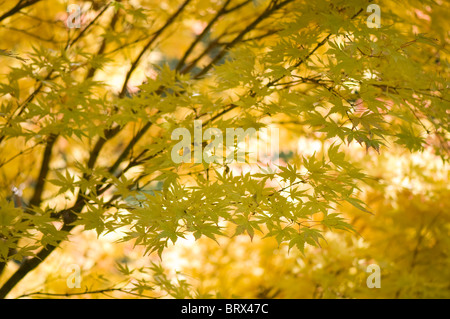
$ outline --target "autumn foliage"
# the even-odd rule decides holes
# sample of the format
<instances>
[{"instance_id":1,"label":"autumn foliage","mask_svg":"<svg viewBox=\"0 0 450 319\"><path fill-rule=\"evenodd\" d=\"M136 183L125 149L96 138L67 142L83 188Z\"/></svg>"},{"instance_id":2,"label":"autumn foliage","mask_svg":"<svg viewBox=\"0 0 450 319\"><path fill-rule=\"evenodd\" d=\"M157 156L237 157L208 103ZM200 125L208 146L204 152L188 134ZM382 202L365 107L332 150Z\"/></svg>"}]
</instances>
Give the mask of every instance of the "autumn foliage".
<instances>
[{"instance_id":1,"label":"autumn foliage","mask_svg":"<svg viewBox=\"0 0 450 319\"><path fill-rule=\"evenodd\" d=\"M285 0L205 0L73 1L80 14L67 9L65 0L17 0L0 3L0 298L68 296L72 297L171 298L448 298L450 294L450 195L448 187L449 133L449 3L445 1ZM199 120L206 137L201 143L192 142L192 149L221 157L226 155L207 133L208 128L224 133L229 129L278 129L277 153L268 152L256 163L228 161L174 161L174 130L182 128L194 138ZM367 287L368 266L375 264L381 268L381 288ZM370 23L372 3L380 7L379 27ZM269 139L247 139L251 152ZM243 144L233 138L236 151Z\"/></svg>"}]
</instances>

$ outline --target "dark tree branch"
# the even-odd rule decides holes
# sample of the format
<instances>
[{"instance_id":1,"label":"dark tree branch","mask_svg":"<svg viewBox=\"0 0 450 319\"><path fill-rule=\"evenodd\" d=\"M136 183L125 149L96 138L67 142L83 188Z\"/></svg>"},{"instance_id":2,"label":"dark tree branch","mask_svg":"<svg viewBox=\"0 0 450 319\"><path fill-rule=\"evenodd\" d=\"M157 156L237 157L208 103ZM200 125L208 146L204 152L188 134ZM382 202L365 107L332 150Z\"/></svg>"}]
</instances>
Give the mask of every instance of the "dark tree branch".
<instances>
[{"instance_id":1,"label":"dark tree branch","mask_svg":"<svg viewBox=\"0 0 450 319\"><path fill-rule=\"evenodd\" d=\"M30 0L26 1L20 0L14 7L7 12L0 16L0 22L9 17L17 13L21 10L34 4L40 1L41 0Z\"/></svg>"},{"instance_id":2,"label":"dark tree branch","mask_svg":"<svg viewBox=\"0 0 450 319\"><path fill-rule=\"evenodd\" d=\"M132 74L137 67L140 61L143 56L150 48L157 39L175 20L181 13L191 0L185 0L179 8L166 22L163 26L154 33L152 37L149 41L140 52L136 58L133 62L130 68L125 77L125 79L123 84L122 89L119 95L119 98L123 98L126 94L127 90L127 86Z\"/></svg>"},{"instance_id":3,"label":"dark tree branch","mask_svg":"<svg viewBox=\"0 0 450 319\"><path fill-rule=\"evenodd\" d=\"M29 204L30 207L37 206L41 203L41 199L44 188L45 182L49 171L49 167L50 163L52 150L57 138L58 137L54 135L50 135L47 142L44 152L42 160L41 167L34 192Z\"/></svg>"},{"instance_id":4,"label":"dark tree branch","mask_svg":"<svg viewBox=\"0 0 450 319\"><path fill-rule=\"evenodd\" d=\"M243 3L237 4L237 5L226 10L225 9L225 13L227 13L238 10L239 9L252 2L254 1L252 0L246 0L242 2Z\"/></svg>"},{"instance_id":5,"label":"dark tree branch","mask_svg":"<svg viewBox=\"0 0 450 319\"><path fill-rule=\"evenodd\" d=\"M76 38L71 41L68 41L67 46L66 44L66 49L73 45L75 43L80 39L81 39L88 29L90 29L94 24L106 11L110 6L111 5L111 1L104 6L104 7L88 25L78 34Z\"/></svg>"},{"instance_id":6,"label":"dark tree branch","mask_svg":"<svg viewBox=\"0 0 450 319\"><path fill-rule=\"evenodd\" d=\"M210 42L208 46L204 49L202 53L198 55L198 57L194 59L194 60L184 67L180 73L184 74L187 73L192 70L203 57L216 47L222 45L219 41L224 35L225 34L221 35L217 38Z\"/></svg>"},{"instance_id":7,"label":"dark tree branch","mask_svg":"<svg viewBox=\"0 0 450 319\"><path fill-rule=\"evenodd\" d=\"M243 40L243 38L259 24L264 20L270 16L275 12L283 7L294 0L287 0L282 2L278 3L271 2L268 7L264 10L262 14L237 35L231 42L226 44L225 46L214 59L195 76L195 78L200 78L204 75L218 62L222 59L229 50L229 49L233 47L238 43Z\"/></svg>"},{"instance_id":8,"label":"dark tree branch","mask_svg":"<svg viewBox=\"0 0 450 319\"><path fill-rule=\"evenodd\" d=\"M138 132L131 140L127 146L120 155L115 162L110 168L109 171L110 173L114 173L119 166L125 159L130 153L132 149L136 144L148 130L151 126L153 122L147 122Z\"/></svg>"},{"instance_id":9,"label":"dark tree branch","mask_svg":"<svg viewBox=\"0 0 450 319\"><path fill-rule=\"evenodd\" d=\"M26 35L37 39L44 42L50 42L55 44L61 44L65 42L66 41L60 41L56 40L53 36L50 38L44 38L40 36L29 31L12 27L9 27L1 25L0 26L1 27L11 31L18 32L22 33Z\"/></svg>"},{"instance_id":10,"label":"dark tree branch","mask_svg":"<svg viewBox=\"0 0 450 319\"><path fill-rule=\"evenodd\" d=\"M112 30L114 30L118 20L120 13L120 12L118 9L111 20L109 28ZM102 42L98 50L96 55L99 56L103 54L106 48L107 40L107 38L105 37ZM98 69L94 67L92 67L88 70L87 74L86 79L92 78Z\"/></svg>"},{"instance_id":11,"label":"dark tree branch","mask_svg":"<svg viewBox=\"0 0 450 319\"><path fill-rule=\"evenodd\" d=\"M44 260L50 255L57 246L48 245L42 249L36 256L23 262L19 269L6 281L0 289L0 299L4 299L7 295L17 283L21 280L30 272L34 269ZM70 226L64 225L60 231L65 231L69 232L74 226Z\"/></svg>"},{"instance_id":12,"label":"dark tree branch","mask_svg":"<svg viewBox=\"0 0 450 319\"><path fill-rule=\"evenodd\" d=\"M232 0L226 0L222 7L221 8L211 20L208 24L203 30L196 38L191 44L183 56L179 61L175 69L180 70L183 66L186 60L189 56L194 48L209 31L219 18L226 13L226 8L230 2Z\"/></svg>"},{"instance_id":13,"label":"dark tree branch","mask_svg":"<svg viewBox=\"0 0 450 319\"><path fill-rule=\"evenodd\" d=\"M46 177L48 173L49 169L48 165L50 161L52 148L58 136L52 135L45 148L43 157L43 161L38 179L38 185L37 185L29 206L33 205L38 206L42 199L42 193ZM66 224L68 224L76 219L76 214L72 210L80 213L84 206L84 199L79 197L78 197L75 204L71 209L62 211L51 216L57 218L63 216ZM105 139L100 139L91 153L89 161L90 169L94 166L100 151L106 141ZM19 269L21 273L15 273L8 282L12 285L11 287L1 288L7 290L6 294L27 274L21 275L22 272L28 271L32 271L35 267ZM19 115L23 112L27 104L31 102L43 88L43 83L41 82L36 90L18 107L19 111ZM49 255L54 248L49 247L41 250L41 255L42 259L38 259L39 263L43 261L45 257ZM119 128L108 130L104 136L110 138L119 132ZM88 72L86 79L94 76L96 68L91 68ZM109 27L114 28L118 16L116 12ZM104 49L106 39L104 40L97 54L97 55L101 54ZM6 266L6 262L0 262L0 275ZM50 78L53 72L51 71L46 78L46 80ZM0 144L4 137L3 135L0 139ZM50 250L47 255L44 252ZM43 164L47 162L47 166ZM29 265L33 265L35 261ZM70 232L71 227L68 231Z\"/></svg>"},{"instance_id":14,"label":"dark tree branch","mask_svg":"<svg viewBox=\"0 0 450 319\"><path fill-rule=\"evenodd\" d=\"M312 56L318 49L326 44L331 36L334 34L330 33L322 40L322 41L317 44L316 45L305 57L306 58L301 59L294 65L296 68L300 66ZM277 83L285 77L287 75L284 75L270 82L269 82L268 86L272 86ZM361 9L351 17L350 20L352 20L362 13L365 10Z\"/></svg>"},{"instance_id":15,"label":"dark tree branch","mask_svg":"<svg viewBox=\"0 0 450 319\"><path fill-rule=\"evenodd\" d=\"M152 297L132 292L132 288L106 288L104 289L103 289L88 291L72 293L52 293L38 292L34 292L26 294L21 295L16 298L17 299L28 297L38 296L47 297L64 297L79 296L97 294L104 294L110 292L119 292L130 295L134 296L143 297L151 299L157 299L156 297Z\"/></svg>"}]
</instances>

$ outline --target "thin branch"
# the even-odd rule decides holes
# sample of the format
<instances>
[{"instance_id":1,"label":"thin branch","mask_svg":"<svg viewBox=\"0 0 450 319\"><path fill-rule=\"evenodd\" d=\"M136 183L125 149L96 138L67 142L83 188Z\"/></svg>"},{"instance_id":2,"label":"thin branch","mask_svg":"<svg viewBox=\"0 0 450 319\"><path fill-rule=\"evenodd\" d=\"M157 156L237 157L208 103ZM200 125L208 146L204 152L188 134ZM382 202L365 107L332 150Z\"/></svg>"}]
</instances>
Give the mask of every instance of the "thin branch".
<instances>
[{"instance_id":1,"label":"thin branch","mask_svg":"<svg viewBox=\"0 0 450 319\"><path fill-rule=\"evenodd\" d=\"M43 81L40 81L38 86L17 108L17 109L12 112L11 116L7 119L7 123L5 125L6 127L10 127L11 125L10 121L15 117L17 117L21 115L24 111L25 110L27 105L32 102L42 89L44 85L43 83L51 78L51 74L52 75L54 71L52 69L46 77L45 77ZM2 143L6 136L2 135L4 136L0 136L0 144ZM18 114L14 116L14 112L15 113L18 112Z\"/></svg>"},{"instance_id":2,"label":"thin branch","mask_svg":"<svg viewBox=\"0 0 450 319\"><path fill-rule=\"evenodd\" d=\"M105 56L110 55L125 48L133 45L143 41L147 39L148 38L146 35L145 37L141 37L128 43L126 43L113 49L112 50L105 53Z\"/></svg>"},{"instance_id":3,"label":"thin branch","mask_svg":"<svg viewBox=\"0 0 450 319\"><path fill-rule=\"evenodd\" d=\"M201 59L213 49L218 46L223 45L218 41L226 34L224 33L209 43L209 45L205 48L201 54L199 54L197 58L196 58L183 68L180 73L185 74L187 73L194 68Z\"/></svg>"},{"instance_id":4,"label":"thin branch","mask_svg":"<svg viewBox=\"0 0 450 319\"><path fill-rule=\"evenodd\" d=\"M181 13L184 9L190 2L192 0L185 0L183 4L179 8L166 22L163 26L154 33L152 37L149 41L140 52L136 58L133 62L130 68L125 77L124 83L123 84L122 89L119 95L119 98L123 98L126 94L127 90L127 86L132 74L137 67L141 59L145 53L152 45L156 40L175 20Z\"/></svg>"},{"instance_id":5,"label":"thin branch","mask_svg":"<svg viewBox=\"0 0 450 319\"><path fill-rule=\"evenodd\" d=\"M35 145L31 146L30 147L19 152L13 156L6 160L0 163L0 168L12 161L18 157L22 156L31 151L39 145L43 143L36 143Z\"/></svg>"},{"instance_id":6,"label":"thin branch","mask_svg":"<svg viewBox=\"0 0 450 319\"><path fill-rule=\"evenodd\" d=\"M254 1L252 0L246 0L242 2L243 3L237 4L237 5L226 10L224 11L227 13L231 13L229 12L235 11L252 2Z\"/></svg>"},{"instance_id":7,"label":"thin branch","mask_svg":"<svg viewBox=\"0 0 450 319\"><path fill-rule=\"evenodd\" d=\"M238 43L251 31L259 24L264 20L270 16L275 12L283 7L294 0L287 0L276 4L271 3L260 15L234 38L231 42L225 45L225 46L208 65L203 68L194 78L196 79L200 78L204 75L218 62L223 58L228 51Z\"/></svg>"},{"instance_id":8,"label":"thin branch","mask_svg":"<svg viewBox=\"0 0 450 319\"><path fill-rule=\"evenodd\" d=\"M63 41L61 41L55 40L53 36L50 38L44 38L38 35L33 33L26 30L0 25L1 28L4 28L11 31L18 32L22 33L26 35L37 39L41 41L54 43L55 44L60 44L65 42Z\"/></svg>"},{"instance_id":9,"label":"thin branch","mask_svg":"<svg viewBox=\"0 0 450 319\"><path fill-rule=\"evenodd\" d=\"M89 291L70 293L54 293L38 292L34 292L21 295L15 298L18 299L28 297L36 296L55 297L66 297L79 296L97 294L105 294L105 296L107 292L119 292L136 296L152 299L157 299L159 298L142 295L142 294L133 293L130 287L130 289L120 288L105 288L107 289L102 289Z\"/></svg>"},{"instance_id":10,"label":"thin branch","mask_svg":"<svg viewBox=\"0 0 450 319\"><path fill-rule=\"evenodd\" d=\"M175 69L176 70L180 70L183 66L186 60L189 56L195 47L201 40L210 30L212 27L220 17L226 13L226 8L230 2L232 0L226 0L222 7L221 8L211 20L208 24L203 30L196 38L191 44L183 56L179 61Z\"/></svg>"},{"instance_id":11,"label":"thin branch","mask_svg":"<svg viewBox=\"0 0 450 319\"><path fill-rule=\"evenodd\" d=\"M106 11L110 6L112 2L108 2L96 17L80 32L76 38L71 41L68 42L66 46L66 49L72 46L85 34L87 30L91 28L94 24Z\"/></svg>"},{"instance_id":12,"label":"thin branch","mask_svg":"<svg viewBox=\"0 0 450 319\"><path fill-rule=\"evenodd\" d=\"M5 297L14 286L29 272L39 265L57 246L46 246L33 258L24 262L21 266L0 289L0 299ZM80 212L84 206L85 199L78 197L75 204L72 208L64 210L58 213L52 215L52 217L57 218L63 216L65 224L61 230L69 232L75 226L69 226L68 224L76 219L76 214ZM43 183L45 182L45 178L48 173L48 165L43 165L38 178L38 184L30 204L30 206L34 204L39 205L40 204L43 187ZM100 139L90 156L89 162L92 167L94 166L100 151L106 140ZM34 98L41 90L43 86L42 81L38 88L18 107L20 116L26 105L31 102ZM52 145L58 136L53 136L53 142L47 144L44 154L43 163L49 163L51 154ZM104 136L110 138L119 132L119 128L108 130ZM93 76L96 70L95 68L89 71L86 79ZM0 263L0 267L4 269L6 263ZM51 78L52 70L46 78L47 79ZM3 135L0 139L0 144L4 137ZM103 50L101 45L99 52ZM115 22L110 24L114 26Z\"/></svg>"},{"instance_id":13,"label":"thin branch","mask_svg":"<svg viewBox=\"0 0 450 319\"><path fill-rule=\"evenodd\" d=\"M41 167L34 192L29 204L30 207L34 206L38 206L40 204L43 191L46 178L48 174L52 150L57 138L56 135L51 134L48 139L44 152L42 160Z\"/></svg>"},{"instance_id":14,"label":"thin branch","mask_svg":"<svg viewBox=\"0 0 450 319\"><path fill-rule=\"evenodd\" d=\"M20 14L25 16L31 19L36 20L42 23L53 24L57 26L59 26L63 25L60 20L55 20L43 19L39 17L31 15L25 12L19 12Z\"/></svg>"},{"instance_id":15,"label":"thin branch","mask_svg":"<svg viewBox=\"0 0 450 319\"><path fill-rule=\"evenodd\" d=\"M132 139L124 150L114 164L110 167L109 172L112 173L116 170L122 161L127 157L134 146L147 131L151 126L153 122L147 122L138 132Z\"/></svg>"},{"instance_id":16,"label":"thin branch","mask_svg":"<svg viewBox=\"0 0 450 319\"><path fill-rule=\"evenodd\" d=\"M118 9L111 20L109 28L112 30L114 30L119 17L119 15L120 11ZM108 38L104 37L102 42L96 54L98 56L102 55L104 52L106 48L107 39ZM94 74L99 69L93 66L88 70L86 78L87 79L93 78Z\"/></svg>"},{"instance_id":17,"label":"thin branch","mask_svg":"<svg viewBox=\"0 0 450 319\"><path fill-rule=\"evenodd\" d=\"M298 68L300 66L306 61L320 48L326 44L329 39L332 35L332 33L330 33L320 42L303 58L294 65L294 67ZM284 75L270 82L269 82L268 86L273 86L271 85L275 84L285 77L287 75ZM364 10L361 8L360 10L353 15L350 19L351 20L355 19L355 18L361 14Z\"/></svg>"}]
</instances>

